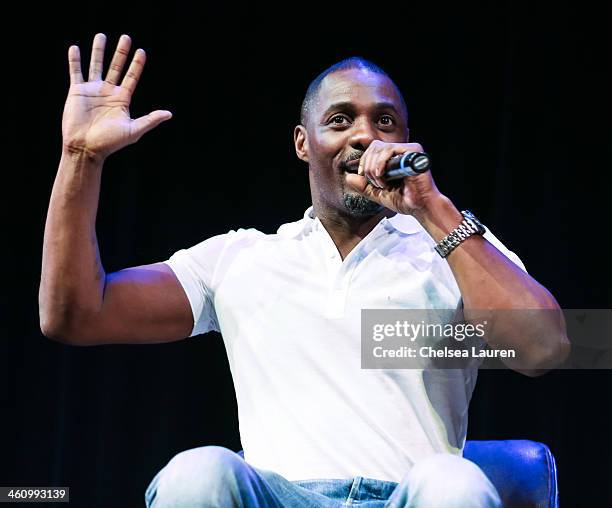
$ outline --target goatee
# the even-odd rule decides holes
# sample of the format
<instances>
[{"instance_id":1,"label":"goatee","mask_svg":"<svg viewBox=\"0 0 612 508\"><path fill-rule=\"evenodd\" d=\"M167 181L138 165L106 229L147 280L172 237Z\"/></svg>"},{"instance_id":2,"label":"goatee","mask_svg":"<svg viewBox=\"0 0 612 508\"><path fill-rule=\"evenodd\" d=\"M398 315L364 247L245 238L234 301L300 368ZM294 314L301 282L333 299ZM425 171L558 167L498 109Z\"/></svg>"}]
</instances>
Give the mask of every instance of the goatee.
<instances>
[{"instance_id":1,"label":"goatee","mask_svg":"<svg viewBox=\"0 0 612 508\"><path fill-rule=\"evenodd\" d=\"M382 210L383 206L358 194L348 193L344 193L344 203L347 210L352 216L360 217L373 216Z\"/></svg>"}]
</instances>

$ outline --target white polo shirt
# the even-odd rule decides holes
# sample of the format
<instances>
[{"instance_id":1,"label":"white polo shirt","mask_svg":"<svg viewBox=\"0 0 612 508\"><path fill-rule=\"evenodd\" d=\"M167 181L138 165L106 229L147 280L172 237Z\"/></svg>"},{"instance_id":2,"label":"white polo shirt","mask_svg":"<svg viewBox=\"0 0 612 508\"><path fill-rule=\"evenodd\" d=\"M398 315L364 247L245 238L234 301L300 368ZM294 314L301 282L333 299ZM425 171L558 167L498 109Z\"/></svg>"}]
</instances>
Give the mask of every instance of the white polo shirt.
<instances>
[{"instance_id":1,"label":"white polo shirt","mask_svg":"<svg viewBox=\"0 0 612 508\"><path fill-rule=\"evenodd\" d=\"M187 294L195 319L192 336L214 330L222 332L236 392L241 440L247 462L259 468L273 471L290 480L348 478L356 476L399 482L417 460L437 452L462 453L467 431L468 406L477 377L477 368L463 370L361 369L360 309L454 309L462 306L461 295L447 262L433 250L434 241L413 216L399 215L384 219L343 259L319 219L312 217L312 206L299 221L282 225L275 234L265 234L254 229L241 229L207 239L194 247L176 252L168 261ZM484 237L524 269L522 262L489 232Z\"/></svg>"}]
</instances>

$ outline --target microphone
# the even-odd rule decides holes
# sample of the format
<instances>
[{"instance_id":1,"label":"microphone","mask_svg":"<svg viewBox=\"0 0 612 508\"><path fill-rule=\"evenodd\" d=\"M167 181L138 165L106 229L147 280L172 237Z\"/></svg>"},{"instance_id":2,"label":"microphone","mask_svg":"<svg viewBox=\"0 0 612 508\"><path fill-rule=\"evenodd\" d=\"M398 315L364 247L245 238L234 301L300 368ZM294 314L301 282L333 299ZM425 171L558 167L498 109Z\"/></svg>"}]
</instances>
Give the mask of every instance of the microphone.
<instances>
[{"instance_id":1,"label":"microphone","mask_svg":"<svg viewBox=\"0 0 612 508\"><path fill-rule=\"evenodd\" d=\"M403 178L407 176L414 176L425 172L429 170L431 165L431 160L428 154L421 152L409 152L392 157L387 163L384 177L386 180L394 180Z\"/></svg>"}]
</instances>

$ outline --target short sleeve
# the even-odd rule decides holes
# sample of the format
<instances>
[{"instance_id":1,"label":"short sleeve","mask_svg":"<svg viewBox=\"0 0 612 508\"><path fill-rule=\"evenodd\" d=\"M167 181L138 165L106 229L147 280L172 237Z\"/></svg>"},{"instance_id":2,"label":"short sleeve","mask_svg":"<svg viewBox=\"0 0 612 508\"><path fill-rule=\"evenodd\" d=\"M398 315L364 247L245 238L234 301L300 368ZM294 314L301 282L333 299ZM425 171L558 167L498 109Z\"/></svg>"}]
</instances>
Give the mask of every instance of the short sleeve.
<instances>
[{"instance_id":1,"label":"short sleeve","mask_svg":"<svg viewBox=\"0 0 612 508\"><path fill-rule=\"evenodd\" d=\"M190 337L211 331L220 331L214 308L214 295L213 282L216 268L232 233L230 233L214 236L188 249L183 249L176 252L165 262L173 271L183 288L191 306L194 324Z\"/></svg>"},{"instance_id":2,"label":"short sleeve","mask_svg":"<svg viewBox=\"0 0 612 508\"><path fill-rule=\"evenodd\" d=\"M236 230L232 230L225 234L214 236L192 247L175 252L165 263L172 269L184 290L190 304L193 316L194 325L190 337L212 331L221 331L214 306L215 294L218 285L236 257L264 234L252 228L246 229L240 228Z\"/></svg>"}]
</instances>

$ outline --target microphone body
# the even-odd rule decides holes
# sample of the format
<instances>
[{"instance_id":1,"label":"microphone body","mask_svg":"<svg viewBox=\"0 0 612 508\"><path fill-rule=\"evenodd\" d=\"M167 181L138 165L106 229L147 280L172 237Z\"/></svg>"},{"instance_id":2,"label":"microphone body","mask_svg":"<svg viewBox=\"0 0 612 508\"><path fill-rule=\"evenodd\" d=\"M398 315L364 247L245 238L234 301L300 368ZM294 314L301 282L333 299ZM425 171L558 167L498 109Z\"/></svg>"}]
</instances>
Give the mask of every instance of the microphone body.
<instances>
[{"instance_id":1,"label":"microphone body","mask_svg":"<svg viewBox=\"0 0 612 508\"><path fill-rule=\"evenodd\" d=\"M384 178L387 180L394 180L403 178L407 176L413 176L429 171L431 164L430 156L423 152L408 152L393 157L387 162L385 174Z\"/></svg>"}]
</instances>

